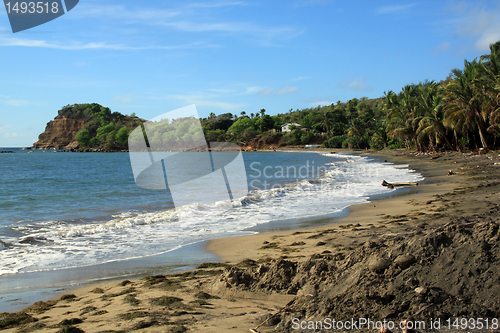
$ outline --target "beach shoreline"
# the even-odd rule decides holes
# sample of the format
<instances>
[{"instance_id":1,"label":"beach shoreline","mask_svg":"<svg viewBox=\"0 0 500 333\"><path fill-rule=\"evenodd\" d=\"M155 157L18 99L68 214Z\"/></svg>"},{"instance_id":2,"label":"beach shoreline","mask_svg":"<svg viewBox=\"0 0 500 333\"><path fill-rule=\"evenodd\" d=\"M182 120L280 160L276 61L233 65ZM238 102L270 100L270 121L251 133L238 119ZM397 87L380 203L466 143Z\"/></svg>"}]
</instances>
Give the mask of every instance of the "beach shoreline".
<instances>
[{"instance_id":1,"label":"beach shoreline","mask_svg":"<svg viewBox=\"0 0 500 333\"><path fill-rule=\"evenodd\" d=\"M476 171L484 172L483 165L490 167L499 160L498 154L485 156L450 153L427 155L404 151L358 152L353 153L387 160L396 164L407 164L427 179L405 195L377 198L373 201L349 207L349 214L331 224L324 224L307 228L259 233L254 235L215 239L207 242L206 249L220 257L222 262L183 273L118 283L114 281L95 284L70 291L72 296L63 296L56 304L47 305L47 309L40 313L32 309L26 315L36 319L41 332L55 332L55 325L69 318L77 318L83 322L73 324L86 332L141 330L151 332L164 332L172 329L210 332L247 331L261 322L271 313L281 308L301 292L292 293L264 290L258 291L232 286L232 281L228 276L233 268L242 270L259 263L263 265L277 261L293 261L299 264L318 256L326 256L337 251L348 253L383 235L400 233L421 224L442 225L444 221L464 214L460 208L449 204L443 197L466 187L471 177L479 177L470 173L471 163L479 164ZM171 304L158 305L151 301L161 295L178 298ZM468 209L466 213L486 211L478 195L474 208ZM262 332L273 331L272 326L263 326ZM498 175L490 172L485 176L497 179ZM161 310L168 320L157 318ZM332 232L336 234L334 238L322 239ZM16 325L5 332L16 332ZM37 325L26 322L23 326ZM447 211L447 216L443 216L443 211ZM133 298L138 301L134 306Z\"/></svg>"},{"instance_id":2,"label":"beach shoreline","mask_svg":"<svg viewBox=\"0 0 500 333\"><path fill-rule=\"evenodd\" d=\"M264 241L277 235L282 236L291 235L298 230L311 232L334 226L358 223L365 226L374 220L378 219L377 214L390 211L392 215L401 215L408 210L406 202L410 200L418 200L424 197L429 197L446 193L458 186L460 175L450 178L447 174L449 170L454 168L453 163L445 164L431 163L431 155L425 160L412 160L403 152L386 151L380 152L365 152L361 150L334 150L337 152L355 154L385 160L394 164L408 165L408 168L422 174L425 180L415 187L411 187L408 192L399 194L383 194L372 199L368 202L354 205L347 207L347 214L340 218L334 218L332 223L325 223L312 227L280 231L274 230L270 232L266 231L253 235L219 238L208 241L206 249L220 257L224 262L233 263L249 258L256 259L261 255L256 251L248 252L248 249L258 249ZM324 152L330 152L332 149L324 149ZM234 251L240 247L243 249Z\"/></svg>"}]
</instances>

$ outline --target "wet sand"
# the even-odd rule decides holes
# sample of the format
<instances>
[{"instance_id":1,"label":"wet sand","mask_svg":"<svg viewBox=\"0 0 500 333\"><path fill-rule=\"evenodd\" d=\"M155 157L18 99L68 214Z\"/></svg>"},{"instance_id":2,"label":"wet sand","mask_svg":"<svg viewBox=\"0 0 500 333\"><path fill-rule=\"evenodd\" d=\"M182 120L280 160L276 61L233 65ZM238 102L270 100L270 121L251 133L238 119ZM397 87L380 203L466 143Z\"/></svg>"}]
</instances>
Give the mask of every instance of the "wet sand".
<instances>
[{"instance_id":1,"label":"wet sand","mask_svg":"<svg viewBox=\"0 0 500 333\"><path fill-rule=\"evenodd\" d=\"M411 247L400 250L405 242L412 244L444 232L453 235L452 241L475 245L474 241L467 238L496 223L500 185L500 158L498 154L476 155L449 153L434 155L415 154L403 151L369 152L368 154L398 164L405 164L421 173L427 179L403 196L396 196L350 207L347 216L331 224L296 230L276 231L254 235L212 240L206 248L222 258L222 263L202 265L192 271L170 275L159 275L138 280L114 281L86 286L61 296L57 300L37 303L23 312L0 315L0 328L10 327L5 332L33 331L42 332L185 332L249 332L251 328L259 332L292 331L292 318L317 319L329 314L339 317L372 314L378 319L387 318L401 319L413 314L437 313L440 308L444 317L460 314L480 315L484 311L496 311L500 305L495 287L489 290L493 296L484 302L479 302L486 294L477 280L459 275L455 284L466 284L457 292L448 288L446 268L425 270L449 250L441 244L428 243L437 250L427 255L425 246L415 247L415 257L408 268L402 268L399 258ZM484 232L485 252L490 253L487 270L499 270L499 263L490 243L495 231ZM396 307L399 295L413 296L414 290L421 290L419 304L413 304L412 298L401 300L398 304L408 303L407 307ZM459 302L459 295L474 289L478 296ZM356 295L356 289L368 294L358 295L358 304L345 295ZM404 274L412 274L417 281L415 286L404 287L412 283ZM328 303L342 304L342 312L329 308ZM269 316L284 308L282 312L257 329ZM480 250L470 246L470 254ZM451 231L450 223L460 226ZM460 228L468 231L457 236ZM467 228L477 228L470 233Z\"/></svg>"}]
</instances>

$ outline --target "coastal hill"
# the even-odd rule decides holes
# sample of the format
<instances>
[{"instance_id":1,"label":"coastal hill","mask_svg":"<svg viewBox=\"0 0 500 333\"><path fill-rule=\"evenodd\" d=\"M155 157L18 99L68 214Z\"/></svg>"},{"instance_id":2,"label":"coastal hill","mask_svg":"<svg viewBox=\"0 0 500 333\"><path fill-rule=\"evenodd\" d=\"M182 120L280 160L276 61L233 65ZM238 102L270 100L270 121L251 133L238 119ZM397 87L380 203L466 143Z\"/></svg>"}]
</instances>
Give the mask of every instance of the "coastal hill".
<instances>
[{"instance_id":1,"label":"coastal hill","mask_svg":"<svg viewBox=\"0 0 500 333\"><path fill-rule=\"evenodd\" d=\"M267 115L265 109L253 112L242 111L238 114L226 113L218 115L212 113L206 118L199 119L207 142L232 142L247 150L319 144L326 148L379 149L403 148L420 151L456 151L485 150L499 148L500 141L500 41L490 46L490 53L470 61L464 60L464 69L453 69L448 77L441 81L424 81L420 83L404 85L400 92L388 91L381 98L371 99L363 97L316 107L292 110L274 115ZM47 125L46 131L42 133L34 148L52 148L107 151L126 150L129 132L145 121L134 116L126 116L94 103L68 105L59 111L59 115ZM162 131L162 125L151 129L151 136L163 141L173 139Z\"/></svg>"},{"instance_id":2,"label":"coastal hill","mask_svg":"<svg viewBox=\"0 0 500 333\"><path fill-rule=\"evenodd\" d=\"M39 140L33 144L33 149L79 149L83 150L92 148L97 150L110 151L127 149L128 133L145 121L133 115L129 116L116 112L111 112L111 110L96 103L89 104L79 104L67 105L58 111L58 116L48 123L44 132L39 135Z\"/></svg>"}]
</instances>

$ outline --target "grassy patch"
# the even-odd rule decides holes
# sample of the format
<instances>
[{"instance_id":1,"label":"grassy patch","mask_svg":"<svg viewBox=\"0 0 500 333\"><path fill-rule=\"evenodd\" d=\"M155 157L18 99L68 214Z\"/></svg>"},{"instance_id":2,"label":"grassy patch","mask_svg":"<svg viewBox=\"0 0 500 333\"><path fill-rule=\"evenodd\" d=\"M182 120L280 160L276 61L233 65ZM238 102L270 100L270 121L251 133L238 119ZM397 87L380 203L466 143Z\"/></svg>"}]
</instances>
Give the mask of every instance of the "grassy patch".
<instances>
[{"instance_id":1,"label":"grassy patch","mask_svg":"<svg viewBox=\"0 0 500 333\"><path fill-rule=\"evenodd\" d=\"M158 275L154 276L148 276L142 279L146 281L143 286L150 287L168 280L166 275Z\"/></svg>"},{"instance_id":2,"label":"grassy patch","mask_svg":"<svg viewBox=\"0 0 500 333\"><path fill-rule=\"evenodd\" d=\"M42 329L46 327L46 324L39 322L36 323L28 326L25 325L23 328L18 329L17 333L28 333L36 331Z\"/></svg>"},{"instance_id":3,"label":"grassy patch","mask_svg":"<svg viewBox=\"0 0 500 333\"><path fill-rule=\"evenodd\" d=\"M299 246L306 245L306 243L302 241L298 242L294 242L288 246Z\"/></svg>"},{"instance_id":4,"label":"grassy patch","mask_svg":"<svg viewBox=\"0 0 500 333\"><path fill-rule=\"evenodd\" d=\"M185 281L193 279L199 276L213 276L221 274L223 271L223 269L216 269L214 270L195 270L182 273L177 273L172 275L172 277L178 278L179 281Z\"/></svg>"},{"instance_id":5,"label":"grassy patch","mask_svg":"<svg viewBox=\"0 0 500 333\"><path fill-rule=\"evenodd\" d=\"M6 329L15 327L37 321L38 320L32 317L32 316L24 312L19 312L15 313L0 313L0 318L2 318L2 320L0 320L0 329Z\"/></svg>"},{"instance_id":6,"label":"grassy patch","mask_svg":"<svg viewBox=\"0 0 500 333\"><path fill-rule=\"evenodd\" d=\"M178 325L174 327L170 330L170 333L183 333L187 331L187 328L182 325Z\"/></svg>"},{"instance_id":7,"label":"grassy patch","mask_svg":"<svg viewBox=\"0 0 500 333\"><path fill-rule=\"evenodd\" d=\"M201 315L205 314L203 312L191 311L176 311L169 315L175 317L175 316L192 315Z\"/></svg>"},{"instance_id":8,"label":"grassy patch","mask_svg":"<svg viewBox=\"0 0 500 333\"><path fill-rule=\"evenodd\" d=\"M319 234L310 235L312 236L307 237L307 239L316 239L324 236L326 234L322 233L317 233Z\"/></svg>"},{"instance_id":9,"label":"grassy patch","mask_svg":"<svg viewBox=\"0 0 500 333\"><path fill-rule=\"evenodd\" d=\"M150 327L156 324L156 321L152 320L150 321L146 321L144 320L139 322L133 326L132 330L138 330Z\"/></svg>"},{"instance_id":10,"label":"grassy patch","mask_svg":"<svg viewBox=\"0 0 500 333\"><path fill-rule=\"evenodd\" d=\"M298 252L299 250L295 248L285 247L281 248L281 251L284 253Z\"/></svg>"},{"instance_id":11,"label":"grassy patch","mask_svg":"<svg viewBox=\"0 0 500 333\"><path fill-rule=\"evenodd\" d=\"M67 294L63 295L58 299L63 300L73 300L77 298L77 296L73 294Z\"/></svg>"},{"instance_id":12,"label":"grassy patch","mask_svg":"<svg viewBox=\"0 0 500 333\"><path fill-rule=\"evenodd\" d=\"M97 311L91 314L92 316L103 315L109 312L105 310L100 310L98 311Z\"/></svg>"},{"instance_id":13,"label":"grassy patch","mask_svg":"<svg viewBox=\"0 0 500 333\"><path fill-rule=\"evenodd\" d=\"M159 275L155 276L148 276L143 279L147 281L144 284L144 286L149 287L153 287L171 291L176 290L182 287L177 281L173 281L172 279L168 279L166 275Z\"/></svg>"},{"instance_id":14,"label":"grassy patch","mask_svg":"<svg viewBox=\"0 0 500 333\"><path fill-rule=\"evenodd\" d=\"M256 266L256 261L251 259L245 259L237 264L238 267L252 267Z\"/></svg>"},{"instance_id":15,"label":"grassy patch","mask_svg":"<svg viewBox=\"0 0 500 333\"><path fill-rule=\"evenodd\" d=\"M139 302L141 301L136 298L136 294L127 294L129 295L125 296L124 301L126 303L128 303L134 306L137 306L141 303Z\"/></svg>"},{"instance_id":16,"label":"grassy patch","mask_svg":"<svg viewBox=\"0 0 500 333\"><path fill-rule=\"evenodd\" d=\"M259 264L272 262L271 261L274 259L270 257L264 257L266 258L261 258L257 260L258 265Z\"/></svg>"},{"instance_id":17,"label":"grassy patch","mask_svg":"<svg viewBox=\"0 0 500 333\"><path fill-rule=\"evenodd\" d=\"M69 326L75 325L78 324L83 323L83 320L79 318L73 318L69 319L65 319L63 320L58 324L57 325L58 327Z\"/></svg>"},{"instance_id":18,"label":"grassy patch","mask_svg":"<svg viewBox=\"0 0 500 333\"><path fill-rule=\"evenodd\" d=\"M259 249L274 249L279 248L279 244L275 242L271 242L271 243L266 244Z\"/></svg>"},{"instance_id":19,"label":"grassy patch","mask_svg":"<svg viewBox=\"0 0 500 333\"><path fill-rule=\"evenodd\" d=\"M104 300L108 300L112 298L117 297L119 296L128 294L133 293L137 290L136 289L132 287L124 290L122 292L111 294L101 296L101 299Z\"/></svg>"},{"instance_id":20,"label":"grassy patch","mask_svg":"<svg viewBox=\"0 0 500 333\"><path fill-rule=\"evenodd\" d=\"M90 306L86 307L80 310L82 312L79 314L83 315L94 311L98 309L97 308L93 306Z\"/></svg>"},{"instance_id":21,"label":"grassy patch","mask_svg":"<svg viewBox=\"0 0 500 333\"><path fill-rule=\"evenodd\" d=\"M95 293L101 294L104 293L104 289L100 288L96 288L94 289L90 292Z\"/></svg>"},{"instance_id":22,"label":"grassy patch","mask_svg":"<svg viewBox=\"0 0 500 333\"><path fill-rule=\"evenodd\" d=\"M214 305L210 303L205 300L201 299L197 299L199 300L195 300L188 303L195 305L193 306L198 306L198 307L206 305Z\"/></svg>"},{"instance_id":23,"label":"grassy patch","mask_svg":"<svg viewBox=\"0 0 500 333\"><path fill-rule=\"evenodd\" d=\"M214 296L204 292L197 292L199 293L195 294L195 297L199 299L219 299L219 297L218 296Z\"/></svg>"},{"instance_id":24,"label":"grassy patch","mask_svg":"<svg viewBox=\"0 0 500 333\"><path fill-rule=\"evenodd\" d=\"M57 300L51 300L49 301L39 301L35 303L26 309L28 313L29 312L32 312L38 314L40 314L50 309L55 306L58 302Z\"/></svg>"},{"instance_id":25,"label":"grassy patch","mask_svg":"<svg viewBox=\"0 0 500 333\"><path fill-rule=\"evenodd\" d=\"M125 280L121 282L120 281L119 286L128 286L126 285L131 284L133 283L129 280Z\"/></svg>"},{"instance_id":26,"label":"grassy patch","mask_svg":"<svg viewBox=\"0 0 500 333\"><path fill-rule=\"evenodd\" d=\"M230 265L225 263L211 262L207 263L203 263L198 266L197 265L197 269L215 268L224 267L222 268L230 267Z\"/></svg>"},{"instance_id":27,"label":"grassy patch","mask_svg":"<svg viewBox=\"0 0 500 333\"><path fill-rule=\"evenodd\" d=\"M66 326L62 328L56 333L83 333L85 332L81 329L77 327L73 326Z\"/></svg>"},{"instance_id":28,"label":"grassy patch","mask_svg":"<svg viewBox=\"0 0 500 333\"><path fill-rule=\"evenodd\" d=\"M183 299L175 297L167 296L160 296L162 297L154 298L150 299L150 303L155 306L160 306L175 307L177 308L182 306L183 304L182 303Z\"/></svg>"},{"instance_id":29,"label":"grassy patch","mask_svg":"<svg viewBox=\"0 0 500 333\"><path fill-rule=\"evenodd\" d=\"M122 314L118 314L119 318L126 320L132 320L137 318L141 318L148 317L150 316L149 312L141 311L132 311L134 312L129 312Z\"/></svg>"}]
</instances>

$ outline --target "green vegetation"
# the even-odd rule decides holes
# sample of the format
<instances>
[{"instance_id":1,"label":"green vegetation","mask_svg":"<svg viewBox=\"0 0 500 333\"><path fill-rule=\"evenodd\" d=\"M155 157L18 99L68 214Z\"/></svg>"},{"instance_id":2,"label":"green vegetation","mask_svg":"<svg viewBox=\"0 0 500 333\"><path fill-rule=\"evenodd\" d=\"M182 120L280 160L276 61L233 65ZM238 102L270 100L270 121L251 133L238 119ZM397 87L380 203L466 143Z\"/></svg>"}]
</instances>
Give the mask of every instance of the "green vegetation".
<instances>
[{"instance_id":1,"label":"green vegetation","mask_svg":"<svg viewBox=\"0 0 500 333\"><path fill-rule=\"evenodd\" d=\"M441 82L427 81L417 84L408 84L398 93L391 91L385 92L384 96L376 99L354 98L344 103L339 101L330 105L297 110L273 116L267 115L265 108L249 115L244 111L237 115L226 113L217 116L213 112L206 118L199 119L207 142L231 142L244 146L250 145L257 148L274 146L320 144L327 148L381 149L404 148L421 151L452 150L460 151L483 148L498 148L500 133L500 41L490 46L490 52L471 62L465 60L463 69L453 69L449 77ZM93 147L103 147L109 149L126 149L129 133L144 121L136 117L125 116L94 103L90 104L77 104L63 108L59 113L69 118L85 119L87 126L74 137L79 143L80 148ZM155 123L148 127L148 143L161 143L174 149L188 145L190 141L203 139L193 136L199 131L198 122L193 117ZM282 133L282 126L290 122L290 132Z\"/></svg>"},{"instance_id":2,"label":"green vegetation","mask_svg":"<svg viewBox=\"0 0 500 333\"><path fill-rule=\"evenodd\" d=\"M0 330L8 329L9 328L18 327L18 326L37 321L38 320L34 318L30 315L24 312L11 313L7 313L3 312L5 313L0 313L0 318L2 318L2 320L0 320Z\"/></svg>"},{"instance_id":3,"label":"green vegetation","mask_svg":"<svg viewBox=\"0 0 500 333\"><path fill-rule=\"evenodd\" d=\"M127 149L128 145L128 137L131 131L145 121L133 116L126 116L116 112L112 113L110 109L102 106L96 103L90 104L78 104L68 105L64 107L59 111L59 115L71 119L82 119L85 123L85 128L77 134L74 139L79 142L79 148L103 148L109 150L116 150Z\"/></svg>"},{"instance_id":4,"label":"green vegetation","mask_svg":"<svg viewBox=\"0 0 500 333\"><path fill-rule=\"evenodd\" d=\"M320 143L327 148L352 148L363 149L406 148L420 151L437 150L460 150L499 147L500 125L500 42L490 45L490 53L470 62L465 60L463 69L453 69L447 79L440 82L428 81L404 86L399 93L388 91L379 99L355 98L345 103L339 101L334 105L298 110L270 117L262 113L252 114L249 118L244 111L240 117L224 114L217 117L213 114L201 121L207 138L223 139L245 145L250 144L302 145L310 143ZM302 128L294 128L288 133L280 133L280 127L286 123L297 123Z\"/></svg>"},{"instance_id":5,"label":"green vegetation","mask_svg":"<svg viewBox=\"0 0 500 333\"><path fill-rule=\"evenodd\" d=\"M392 92L385 93L384 101L384 108L387 112L387 134L391 137L403 142L405 147L420 150L435 150L440 148L460 150L493 147L498 147L497 138L500 134L500 41L490 46L490 53L472 61L464 60L464 69L453 69L449 78L442 83L427 82L416 85L406 85L398 95Z\"/></svg>"}]
</instances>

